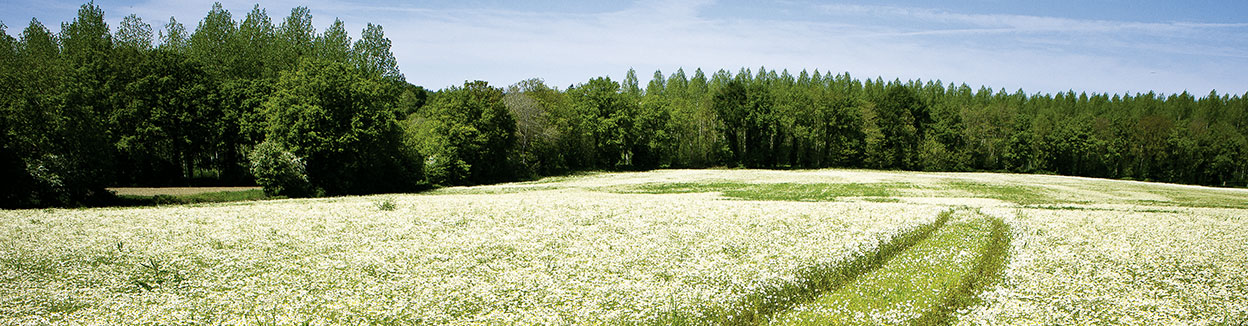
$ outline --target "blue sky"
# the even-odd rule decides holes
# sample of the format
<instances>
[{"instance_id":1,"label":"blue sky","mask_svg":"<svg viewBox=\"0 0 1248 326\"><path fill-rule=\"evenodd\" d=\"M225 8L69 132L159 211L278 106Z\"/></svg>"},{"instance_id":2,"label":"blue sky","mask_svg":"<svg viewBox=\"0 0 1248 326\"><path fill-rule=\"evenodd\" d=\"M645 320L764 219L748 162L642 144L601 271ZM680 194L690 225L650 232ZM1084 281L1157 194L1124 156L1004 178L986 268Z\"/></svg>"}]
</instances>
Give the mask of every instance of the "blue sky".
<instances>
[{"instance_id":1,"label":"blue sky","mask_svg":"<svg viewBox=\"0 0 1248 326\"><path fill-rule=\"evenodd\" d=\"M537 76L560 89L604 74L619 80L631 66L645 83L657 68L670 75L676 68L736 71L739 67L847 72L854 76L930 80L1035 92L1079 91L1120 93L1156 91L1166 93L1188 91L1202 96L1212 90L1244 95L1248 87L1248 1L1122 1L1008 1L1000 0L922 1L711 1L484 1L480 0L396 2L284 1L260 2L276 23L289 14L290 8L301 5L311 8L317 28L322 30L337 17L356 35L366 22L380 23L394 44L393 51L408 81L435 89L479 79L501 86ZM158 27L174 16L192 30L212 5L210 1L99 1L112 27L131 12ZM9 26L6 33L17 36L33 16L56 32L61 22L72 20L81 2L56 0L7 0L0 4L0 20ZM256 2L222 0L223 5L239 20Z\"/></svg>"}]
</instances>

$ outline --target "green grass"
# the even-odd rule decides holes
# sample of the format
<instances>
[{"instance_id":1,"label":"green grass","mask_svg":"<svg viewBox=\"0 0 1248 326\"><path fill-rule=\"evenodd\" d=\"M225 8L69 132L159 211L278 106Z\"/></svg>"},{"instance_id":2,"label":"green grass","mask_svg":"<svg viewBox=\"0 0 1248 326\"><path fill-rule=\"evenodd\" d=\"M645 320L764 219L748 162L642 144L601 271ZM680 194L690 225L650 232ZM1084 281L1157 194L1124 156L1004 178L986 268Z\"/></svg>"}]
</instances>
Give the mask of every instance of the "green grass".
<instances>
[{"instance_id":1,"label":"green grass","mask_svg":"<svg viewBox=\"0 0 1248 326\"><path fill-rule=\"evenodd\" d=\"M1168 189L1162 190L1158 189L1150 192L1161 195L1171 199L1166 201L1136 200L1134 204L1149 205L1189 207L1224 208L1234 208L1241 209L1248 208L1248 202L1243 195L1235 195L1223 191L1217 190L1194 189L1181 191Z\"/></svg>"},{"instance_id":2,"label":"green grass","mask_svg":"<svg viewBox=\"0 0 1248 326\"><path fill-rule=\"evenodd\" d=\"M606 190L621 193L662 194L683 193L721 192L726 197L748 200L803 201L834 201L842 197L858 197L877 198L881 200L887 200L896 195L897 184L885 183L838 183L834 184L824 183L816 184L774 183L754 184L721 182L719 183L661 183L645 184L612 188Z\"/></svg>"},{"instance_id":3,"label":"green grass","mask_svg":"<svg viewBox=\"0 0 1248 326\"><path fill-rule=\"evenodd\" d=\"M806 267L796 272L799 281L784 287L763 289L729 306L728 310L696 312L684 311L675 311L665 320L660 320L655 324L670 325L713 324L724 325L756 325L765 323L776 314L819 297L823 294L841 288L861 275L868 273L879 268L895 256L904 253L913 246L923 241L945 225L952 215L954 211L946 211L939 214L935 221L895 235L889 239L878 243L861 253L842 260Z\"/></svg>"},{"instance_id":4,"label":"green grass","mask_svg":"<svg viewBox=\"0 0 1248 326\"><path fill-rule=\"evenodd\" d=\"M186 195L163 195L147 196L125 195L117 196L115 206L144 206L177 205L187 204L228 202L249 201L284 198L285 197L267 197L261 189L251 189L251 190L214 192Z\"/></svg>"},{"instance_id":5,"label":"green grass","mask_svg":"<svg viewBox=\"0 0 1248 326\"><path fill-rule=\"evenodd\" d=\"M1105 194L1109 198L1100 201L1101 203L1149 206L1185 207L1190 208L1211 208L1248 209L1248 193L1231 189L1158 184L1137 184L1106 181L1087 186L1087 190ZM1140 194L1152 195L1154 199L1146 199L1136 198Z\"/></svg>"},{"instance_id":6,"label":"green grass","mask_svg":"<svg viewBox=\"0 0 1248 326\"><path fill-rule=\"evenodd\" d=\"M989 241L980 248L980 256L970 273L964 275L956 287L949 291L945 296L942 304L927 312L914 324L925 325L938 325L949 324L954 311L980 303L979 294L994 284L1001 280L1008 259L1011 237L1008 227L1001 219L993 218L987 220L991 226Z\"/></svg>"},{"instance_id":7,"label":"green grass","mask_svg":"<svg viewBox=\"0 0 1248 326\"><path fill-rule=\"evenodd\" d=\"M1005 260L1009 242L1004 224L998 220L979 219L974 221L954 223L942 228L912 247L897 254L879 267L861 275L847 284L771 319L773 324L790 325L858 325L891 324L933 325L946 324L951 313L957 309L974 303L979 292L997 279Z\"/></svg>"},{"instance_id":8,"label":"green grass","mask_svg":"<svg viewBox=\"0 0 1248 326\"><path fill-rule=\"evenodd\" d=\"M378 210L385 211L393 211L396 209L395 198L387 197L382 199L375 203Z\"/></svg>"},{"instance_id":9,"label":"green grass","mask_svg":"<svg viewBox=\"0 0 1248 326\"><path fill-rule=\"evenodd\" d=\"M1044 189L1032 186L991 184L975 182L961 181L953 181L948 183L950 188L969 192L977 197L990 198L1015 203L1021 205L1028 205L1051 204L1059 202L1054 198L1046 194Z\"/></svg>"}]
</instances>

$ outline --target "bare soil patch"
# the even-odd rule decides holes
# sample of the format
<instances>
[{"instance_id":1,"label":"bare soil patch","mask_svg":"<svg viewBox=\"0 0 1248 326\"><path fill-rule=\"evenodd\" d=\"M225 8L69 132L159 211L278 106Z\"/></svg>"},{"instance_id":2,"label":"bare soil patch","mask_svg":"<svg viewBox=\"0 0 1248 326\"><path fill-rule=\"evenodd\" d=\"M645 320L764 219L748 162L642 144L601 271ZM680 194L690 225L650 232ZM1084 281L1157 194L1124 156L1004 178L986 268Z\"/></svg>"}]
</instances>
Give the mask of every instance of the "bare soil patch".
<instances>
[{"instance_id":1,"label":"bare soil patch","mask_svg":"<svg viewBox=\"0 0 1248 326\"><path fill-rule=\"evenodd\" d=\"M197 194L219 192L229 192L253 190L261 189L261 187L119 187L115 188L107 188L107 190L112 191L117 195L145 196L168 195L172 196Z\"/></svg>"}]
</instances>

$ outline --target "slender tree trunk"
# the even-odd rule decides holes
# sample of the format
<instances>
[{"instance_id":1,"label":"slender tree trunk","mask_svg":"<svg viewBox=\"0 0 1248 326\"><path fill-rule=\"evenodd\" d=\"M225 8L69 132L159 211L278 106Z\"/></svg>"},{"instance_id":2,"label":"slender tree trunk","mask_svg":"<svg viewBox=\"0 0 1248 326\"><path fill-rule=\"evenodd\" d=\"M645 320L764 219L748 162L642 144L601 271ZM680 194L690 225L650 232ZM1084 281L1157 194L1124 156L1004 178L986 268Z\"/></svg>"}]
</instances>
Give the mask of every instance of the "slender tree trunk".
<instances>
[{"instance_id":1,"label":"slender tree trunk","mask_svg":"<svg viewBox=\"0 0 1248 326\"><path fill-rule=\"evenodd\" d=\"M194 163L189 150L183 152L183 157L184 155L183 161L185 164L185 172L186 184L189 185L193 182L194 178Z\"/></svg>"}]
</instances>

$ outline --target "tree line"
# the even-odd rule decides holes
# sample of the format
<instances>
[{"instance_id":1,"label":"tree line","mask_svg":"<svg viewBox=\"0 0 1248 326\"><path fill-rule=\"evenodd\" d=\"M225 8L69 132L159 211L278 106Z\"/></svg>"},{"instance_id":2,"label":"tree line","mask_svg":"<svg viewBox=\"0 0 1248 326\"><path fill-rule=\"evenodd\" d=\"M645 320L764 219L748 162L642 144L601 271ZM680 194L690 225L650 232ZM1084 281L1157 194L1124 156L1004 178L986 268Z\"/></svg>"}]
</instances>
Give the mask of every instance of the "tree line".
<instances>
[{"instance_id":1,"label":"tree line","mask_svg":"<svg viewBox=\"0 0 1248 326\"><path fill-rule=\"evenodd\" d=\"M797 74L760 68L755 71L743 68L734 74L721 69L708 77L700 68L689 77L682 68L669 76L657 71L643 90L638 84L635 72L630 70L621 84L606 78L596 78L561 92L543 86L540 80L527 80L509 88L504 103L517 119L517 134L522 144L518 158L528 175L544 175L595 169L647 169L669 167L825 168L834 167L936 171L987 171L1052 174L1157 181L1220 186L1244 186L1248 181L1248 96L1211 93L1198 98L1188 93L1160 95L1153 92L1131 95L1074 93L1034 94L943 83L939 81L859 80L849 75L802 71Z\"/></svg>"},{"instance_id":2,"label":"tree line","mask_svg":"<svg viewBox=\"0 0 1248 326\"><path fill-rule=\"evenodd\" d=\"M845 167L939 171L998 171L1122 178L1223 186L1243 186L1248 180L1248 95L1134 94L1032 94L917 80L856 79L847 74L758 70L659 73L643 88L632 69L621 82L600 76L562 90L532 78L504 88L478 81L433 92L405 82L380 25L368 24L354 42L339 19L319 34L306 7L295 8L277 24L258 5L238 20L216 3L192 32L174 19L157 31L132 14L112 33L100 8L89 2L56 35L35 19L15 38L0 28L1 110L0 174L8 181L0 197L6 207L92 204L109 199L105 186L204 185L261 185L272 195L303 196L412 191L432 185L480 184L591 170L639 170L672 167L824 168Z\"/></svg>"},{"instance_id":3,"label":"tree line","mask_svg":"<svg viewBox=\"0 0 1248 326\"><path fill-rule=\"evenodd\" d=\"M403 130L397 122L422 105L428 92L405 81L390 50L391 44L380 25L368 24L354 42L339 19L321 33L315 31L309 9L299 6L277 24L259 5L238 20L217 2L193 30L173 19L157 30L135 15L126 16L113 32L98 5L83 4L72 22L64 23L56 35L35 18L17 37L0 32L0 99L2 138L0 171L6 183L0 197L5 207L96 204L110 199L106 186L247 185L261 180L307 181L280 191L292 195L337 194L411 190L421 185L420 156L403 144ZM278 172L298 172L293 180Z\"/></svg>"}]
</instances>

